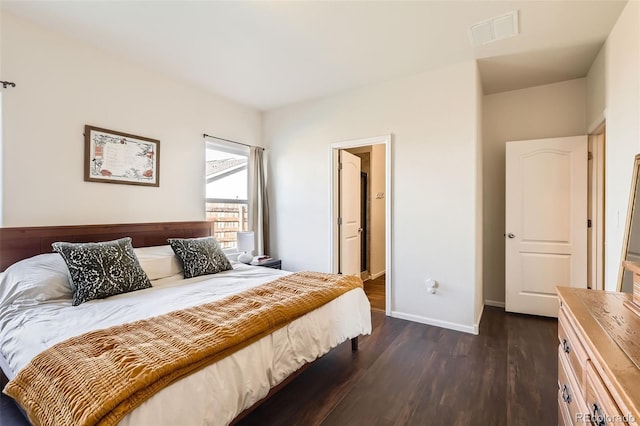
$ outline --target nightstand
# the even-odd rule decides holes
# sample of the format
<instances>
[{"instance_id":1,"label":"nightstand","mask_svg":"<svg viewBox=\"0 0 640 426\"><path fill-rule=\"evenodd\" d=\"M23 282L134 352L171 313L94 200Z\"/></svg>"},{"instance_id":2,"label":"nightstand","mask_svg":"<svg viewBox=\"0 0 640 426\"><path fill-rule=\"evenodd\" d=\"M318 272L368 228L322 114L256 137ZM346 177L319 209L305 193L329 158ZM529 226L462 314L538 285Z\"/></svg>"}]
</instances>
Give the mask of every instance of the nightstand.
<instances>
[{"instance_id":1,"label":"nightstand","mask_svg":"<svg viewBox=\"0 0 640 426\"><path fill-rule=\"evenodd\" d=\"M271 260L264 261L257 264L256 266L260 266L265 267L276 269L281 269L281 260L279 259L269 259Z\"/></svg>"}]
</instances>

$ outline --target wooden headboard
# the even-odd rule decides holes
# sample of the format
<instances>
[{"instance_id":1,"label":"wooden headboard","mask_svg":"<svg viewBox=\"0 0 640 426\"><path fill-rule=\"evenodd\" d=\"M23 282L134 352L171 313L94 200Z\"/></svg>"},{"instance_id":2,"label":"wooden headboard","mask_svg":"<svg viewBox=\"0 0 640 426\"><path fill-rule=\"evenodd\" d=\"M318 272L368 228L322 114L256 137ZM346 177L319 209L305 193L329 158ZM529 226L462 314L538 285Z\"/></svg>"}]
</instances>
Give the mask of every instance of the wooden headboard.
<instances>
[{"instance_id":1,"label":"wooden headboard","mask_svg":"<svg viewBox=\"0 0 640 426\"><path fill-rule=\"evenodd\" d=\"M92 242L107 241L130 236L134 247L154 246L167 244L167 238L191 238L209 236L213 235L213 222L199 221L195 222L171 222L124 224L63 226L28 227L0 228L0 271L4 271L10 265L20 260L40 254L52 252L51 244L56 241L77 242Z\"/></svg>"}]
</instances>

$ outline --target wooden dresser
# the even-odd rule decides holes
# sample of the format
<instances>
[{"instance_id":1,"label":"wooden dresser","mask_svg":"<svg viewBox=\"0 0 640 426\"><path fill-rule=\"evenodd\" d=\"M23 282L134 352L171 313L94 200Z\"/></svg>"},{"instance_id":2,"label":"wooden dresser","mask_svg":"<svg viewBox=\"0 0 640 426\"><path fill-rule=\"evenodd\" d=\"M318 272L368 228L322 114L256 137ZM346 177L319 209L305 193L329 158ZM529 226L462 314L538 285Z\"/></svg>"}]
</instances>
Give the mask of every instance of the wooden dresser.
<instances>
[{"instance_id":1,"label":"wooden dresser","mask_svg":"<svg viewBox=\"0 0 640 426\"><path fill-rule=\"evenodd\" d=\"M625 424L638 425L640 421L640 317L622 304L632 298L627 294L572 288L558 287L560 303L558 330L559 339L558 370L558 393L559 425L583 424L606 425Z\"/></svg>"}]
</instances>

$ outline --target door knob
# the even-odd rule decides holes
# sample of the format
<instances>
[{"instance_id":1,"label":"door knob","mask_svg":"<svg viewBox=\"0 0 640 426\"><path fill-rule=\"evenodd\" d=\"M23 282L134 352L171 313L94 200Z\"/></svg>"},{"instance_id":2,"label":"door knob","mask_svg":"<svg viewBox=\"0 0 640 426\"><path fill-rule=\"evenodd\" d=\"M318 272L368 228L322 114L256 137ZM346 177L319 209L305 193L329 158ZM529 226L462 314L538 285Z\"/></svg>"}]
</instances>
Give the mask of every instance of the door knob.
<instances>
[{"instance_id":1,"label":"door knob","mask_svg":"<svg viewBox=\"0 0 640 426\"><path fill-rule=\"evenodd\" d=\"M512 239L516 237L515 236L513 233L509 233L507 234L508 238Z\"/></svg>"}]
</instances>

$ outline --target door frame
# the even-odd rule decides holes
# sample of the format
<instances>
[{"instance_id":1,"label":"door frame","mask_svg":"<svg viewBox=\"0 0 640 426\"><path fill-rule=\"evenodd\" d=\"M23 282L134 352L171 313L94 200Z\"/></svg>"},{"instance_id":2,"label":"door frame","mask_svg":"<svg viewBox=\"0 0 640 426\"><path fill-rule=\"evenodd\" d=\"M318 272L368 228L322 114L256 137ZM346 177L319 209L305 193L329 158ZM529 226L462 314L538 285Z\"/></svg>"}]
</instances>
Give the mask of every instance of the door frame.
<instances>
[{"instance_id":1,"label":"door frame","mask_svg":"<svg viewBox=\"0 0 640 426\"><path fill-rule=\"evenodd\" d=\"M590 156L589 163L589 185L588 190L589 204L588 217L592 222L592 226L588 231L588 284L590 289L604 290L605 263L604 258L605 213L604 206L606 197L605 188L605 173L606 129L606 121L603 121L588 134L588 148Z\"/></svg>"},{"instance_id":2,"label":"door frame","mask_svg":"<svg viewBox=\"0 0 640 426\"><path fill-rule=\"evenodd\" d=\"M385 144L385 277L385 314L390 317L392 301L391 293L392 285L392 231L391 227L392 211L391 207L392 203L392 170L391 166L392 146L392 134L348 140L332 143L329 148L330 164L329 222L331 227L331 233L329 242L330 262L330 272L338 273L339 255L338 209L339 205L338 175L339 157L338 152L343 149L374 145Z\"/></svg>"}]
</instances>

